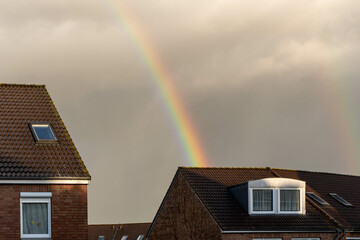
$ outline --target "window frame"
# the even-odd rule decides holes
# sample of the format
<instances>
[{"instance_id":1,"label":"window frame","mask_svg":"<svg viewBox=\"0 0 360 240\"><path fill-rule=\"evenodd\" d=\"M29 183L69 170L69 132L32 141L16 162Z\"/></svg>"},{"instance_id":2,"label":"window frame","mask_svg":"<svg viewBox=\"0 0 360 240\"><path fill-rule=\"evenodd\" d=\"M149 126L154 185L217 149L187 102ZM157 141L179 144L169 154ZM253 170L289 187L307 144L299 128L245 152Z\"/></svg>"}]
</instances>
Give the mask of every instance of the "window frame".
<instances>
[{"instance_id":1,"label":"window frame","mask_svg":"<svg viewBox=\"0 0 360 240\"><path fill-rule=\"evenodd\" d=\"M291 238L291 240L320 240L320 238Z\"/></svg>"},{"instance_id":2,"label":"window frame","mask_svg":"<svg viewBox=\"0 0 360 240\"><path fill-rule=\"evenodd\" d=\"M304 205L305 207L305 195L304 197L305 190L302 188L294 188L271 187L269 188L249 188L248 191L249 199L248 206L249 210L249 214L254 215L262 215L260 214L267 215L265 214L272 215L270 214L276 215L274 214L281 215L298 215L305 214L306 211ZM272 190L273 192L273 211L254 211L253 208L253 190ZM298 211L281 211L280 208L280 191L282 190L299 190L300 192L300 210Z\"/></svg>"},{"instance_id":3,"label":"window frame","mask_svg":"<svg viewBox=\"0 0 360 240\"><path fill-rule=\"evenodd\" d=\"M302 207L303 201L302 202L303 189L301 188L279 188L277 189L278 199L278 213L281 214L300 214L302 213L303 205ZM282 211L281 208L280 204L281 197L280 199L281 190L298 190L299 192L299 211Z\"/></svg>"},{"instance_id":4,"label":"window frame","mask_svg":"<svg viewBox=\"0 0 360 240\"><path fill-rule=\"evenodd\" d=\"M30 122L29 125L31 132L36 143L54 143L58 142L58 138L57 138L55 133L50 123L46 122ZM45 126L49 127L49 128L51 132L54 137L54 139L40 139L37 134L35 128L34 130L34 126Z\"/></svg>"},{"instance_id":5,"label":"window frame","mask_svg":"<svg viewBox=\"0 0 360 240\"><path fill-rule=\"evenodd\" d=\"M253 240L282 240L282 238L253 238Z\"/></svg>"},{"instance_id":6,"label":"window frame","mask_svg":"<svg viewBox=\"0 0 360 240\"><path fill-rule=\"evenodd\" d=\"M249 195L250 199L249 204L250 214L275 214L276 212L275 197L275 193L274 189L270 188L250 188L249 191ZM253 190L272 190L272 209L274 210L270 211L259 211L253 210Z\"/></svg>"},{"instance_id":7,"label":"window frame","mask_svg":"<svg viewBox=\"0 0 360 240\"><path fill-rule=\"evenodd\" d=\"M52 196L51 192L41 192L37 193L33 192L21 192L20 195L20 231L21 239L25 239L30 238L30 239L39 238L50 239L51 237L51 196ZM47 205L48 217L48 233L46 234L24 234L23 229L24 225L23 220L23 203L46 203Z\"/></svg>"}]
</instances>

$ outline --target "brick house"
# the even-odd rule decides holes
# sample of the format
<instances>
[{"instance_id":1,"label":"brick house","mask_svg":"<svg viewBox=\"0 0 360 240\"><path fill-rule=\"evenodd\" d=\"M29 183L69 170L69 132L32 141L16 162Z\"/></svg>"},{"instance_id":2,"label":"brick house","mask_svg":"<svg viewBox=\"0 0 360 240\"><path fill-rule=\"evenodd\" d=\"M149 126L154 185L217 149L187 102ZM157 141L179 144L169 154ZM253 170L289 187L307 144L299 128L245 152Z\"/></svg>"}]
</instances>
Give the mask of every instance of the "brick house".
<instances>
[{"instance_id":1,"label":"brick house","mask_svg":"<svg viewBox=\"0 0 360 240\"><path fill-rule=\"evenodd\" d=\"M0 217L0 239L19 239L88 240L87 207L87 186L90 180L90 176L65 127L45 87L46 86L32 85L0 84Z\"/></svg>"},{"instance_id":2,"label":"brick house","mask_svg":"<svg viewBox=\"0 0 360 240\"><path fill-rule=\"evenodd\" d=\"M173 180L146 236L149 240L221 240L317 240L331 240L360 239L360 177L345 175L304 171L262 168L189 168L179 167Z\"/></svg>"}]
</instances>

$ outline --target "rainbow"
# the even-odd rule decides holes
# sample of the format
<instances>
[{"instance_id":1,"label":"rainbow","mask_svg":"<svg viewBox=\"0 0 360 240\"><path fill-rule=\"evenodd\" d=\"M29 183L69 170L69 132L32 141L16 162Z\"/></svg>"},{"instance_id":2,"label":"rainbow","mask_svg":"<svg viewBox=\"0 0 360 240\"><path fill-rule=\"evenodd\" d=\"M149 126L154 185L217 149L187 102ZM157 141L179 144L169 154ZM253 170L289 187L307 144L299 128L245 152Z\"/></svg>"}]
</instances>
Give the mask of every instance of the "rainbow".
<instances>
[{"instance_id":1,"label":"rainbow","mask_svg":"<svg viewBox=\"0 0 360 240\"><path fill-rule=\"evenodd\" d=\"M341 161L346 169L346 172L358 175L360 172L360 130L357 123L355 122L354 111L355 107L353 105L352 101L349 97L351 96L349 86L346 85L346 82L341 75L330 71L326 76L326 82L323 82L322 95L326 101L326 105L324 107L328 113L330 123L332 126L333 133L337 141L337 146L339 153L339 161ZM335 66L336 62L332 64Z\"/></svg>"},{"instance_id":2,"label":"rainbow","mask_svg":"<svg viewBox=\"0 0 360 240\"><path fill-rule=\"evenodd\" d=\"M195 128L191 121L189 115L183 105L180 97L176 90L170 75L149 40L134 19L131 18L128 10L125 11L124 7L118 2L114 0L110 0L111 8L124 26L126 31L131 38L144 62L149 70L156 85L160 92L173 121L176 131L186 153L188 163L192 166L199 167L209 166L209 164Z\"/></svg>"}]
</instances>

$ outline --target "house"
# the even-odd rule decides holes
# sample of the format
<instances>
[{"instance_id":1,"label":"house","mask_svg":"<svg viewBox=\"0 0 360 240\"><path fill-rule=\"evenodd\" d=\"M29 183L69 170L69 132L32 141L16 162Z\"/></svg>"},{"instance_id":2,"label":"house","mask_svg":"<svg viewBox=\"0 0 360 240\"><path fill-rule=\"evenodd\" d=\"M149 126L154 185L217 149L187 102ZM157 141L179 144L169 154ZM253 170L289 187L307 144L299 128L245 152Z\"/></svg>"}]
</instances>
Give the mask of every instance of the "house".
<instances>
[{"instance_id":1,"label":"house","mask_svg":"<svg viewBox=\"0 0 360 240\"><path fill-rule=\"evenodd\" d=\"M90 180L90 176L45 87L37 85L0 84L0 217L0 239L12 240L17 239L88 240L87 206L87 186Z\"/></svg>"},{"instance_id":2,"label":"house","mask_svg":"<svg viewBox=\"0 0 360 240\"><path fill-rule=\"evenodd\" d=\"M155 217L147 234L147 239L154 240L190 239L195 240L263 240L267 239L276 240L331 240L360 239L360 176L353 176L327 173L267 168L190 168L180 167L177 172Z\"/></svg>"},{"instance_id":3,"label":"house","mask_svg":"<svg viewBox=\"0 0 360 240\"><path fill-rule=\"evenodd\" d=\"M152 223L132 223L130 224L109 224L93 225L89 225L89 240L145 240L145 236L151 224Z\"/></svg>"}]
</instances>

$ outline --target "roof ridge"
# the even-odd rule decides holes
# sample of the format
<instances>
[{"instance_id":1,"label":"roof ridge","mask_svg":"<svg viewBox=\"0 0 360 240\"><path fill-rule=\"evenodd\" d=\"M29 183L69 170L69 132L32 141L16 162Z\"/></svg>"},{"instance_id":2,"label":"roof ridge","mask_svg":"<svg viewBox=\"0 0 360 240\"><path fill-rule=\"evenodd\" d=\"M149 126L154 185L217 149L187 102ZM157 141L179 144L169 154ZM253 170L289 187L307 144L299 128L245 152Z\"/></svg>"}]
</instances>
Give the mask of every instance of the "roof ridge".
<instances>
[{"instance_id":1,"label":"roof ridge","mask_svg":"<svg viewBox=\"0 0 360 240\"><path fill-rule=\"evenodd\" d=\"M360 177L360 176L349 174L341 173L337 173L317 171L301 170L292 169L278 168L272 168L270 169L275 170L289 171L304 172L314 173L325 174L336 175L345 176L356 177Z\"/></svg>"},{"instance_id":2,"label":"roof ridge","mask_svg":"<svg viewBox=\"0 0 360 240\"><path fill-rule=\"evenodd\" d=\"M277 177L280 177L281 179L281 175L276 172L276 171L269 167L267 169L274 175Z\"/></svg>"},{"instance_id":3,"label":"roof ridge","mask_svg":"<svg viewBox=\"0 0 360 240\"><path fill-rule=\"evenodd\" d=\"M286 171L301 172L316 173L323 174L336 175L341 176L360 177L360 176L350 174L338 173L325 172L317 171L302 170L290 169L280 168L262 167L194 167L182 166L177 167L180 169L252 169L256 170L258 169L265 170L269 169L273 171L278 170Z\"/></svg>"},{"instance_id":4,"label":"roof ridge","mask_svg":"<svg viewBox=\"0 0 360 240\"><path fill-rule=\"evenodd\" d=\"M45 87L45 85L43 84L30 84L14 83L0 83L0 86L12 86L27 87Z\"/></svg>"}]
</instances>

